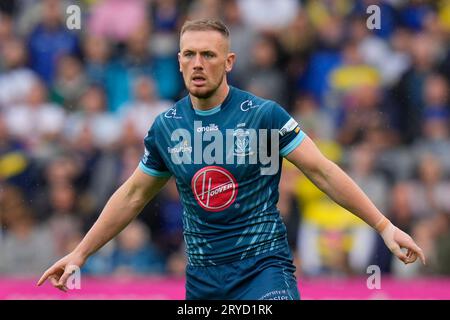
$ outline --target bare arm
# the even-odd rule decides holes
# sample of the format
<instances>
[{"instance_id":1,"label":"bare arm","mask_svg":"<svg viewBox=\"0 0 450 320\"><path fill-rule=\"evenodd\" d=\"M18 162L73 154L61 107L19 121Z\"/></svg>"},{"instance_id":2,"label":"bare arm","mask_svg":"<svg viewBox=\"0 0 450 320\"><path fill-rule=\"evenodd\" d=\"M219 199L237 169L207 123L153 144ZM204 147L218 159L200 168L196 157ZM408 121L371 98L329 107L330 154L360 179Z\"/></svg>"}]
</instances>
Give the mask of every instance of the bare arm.
<instances>
[{"instance_id":1,"label":"bare arm","mask_svg":"<svg viewBox=\"0 0 450 320\"><path fill-rule=\"evenodd\" d=\"M119 187L106 204L98 219L75 250L84 258L88 257L99 249L113 238L125 228L141 211L144 207L157 193L163 187L167 180L150 176L144 173L138 168L137 168L130 178L120 187Z\"/></svg>"},{"instance_id":2,"label":"bare arm","mask_svg":"<svg viewBox=\"0 0 450 320\"><path fill-rule=\"evenodd\" d=\"M147 175L137 168L127 181L115 191L105 206L96 222L76 248L69 254L57 262L45 272L37 284L39 285L43 284L48 277L54 286L64 291L67 290L65 286L67 279L73 271L73 267L81 267L89 257L117 235L137 216L148 202L155 196L168 180Z\"/></svg>"},{"instance_id":3,"label":"bare arm","mask_svg":"<svg viewBox=\"0 0 450 320\"><path fill-rule=\"evenodd\" d=\"M286 158L295 165L321 190L337 203L363 220L380 233L389 249L400 259L406 263L414 262L418 255L424 264L425 258L422 251L407 234L397 228L381 213L367 196L347 174L334 163L325 157L318 149L314 143L309 137L305 137L305 139L298 147L288 154ZM408 252L405 255L400 248L407 248Z\"/></svg>"}]
</instances>

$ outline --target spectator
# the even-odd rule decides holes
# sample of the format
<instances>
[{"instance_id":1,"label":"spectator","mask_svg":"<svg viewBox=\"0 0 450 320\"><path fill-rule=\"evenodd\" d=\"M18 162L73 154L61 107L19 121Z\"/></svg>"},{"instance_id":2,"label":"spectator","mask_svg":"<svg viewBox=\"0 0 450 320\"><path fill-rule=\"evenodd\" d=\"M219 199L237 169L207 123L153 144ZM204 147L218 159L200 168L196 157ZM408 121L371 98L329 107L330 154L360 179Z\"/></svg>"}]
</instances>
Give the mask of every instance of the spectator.
<instances>
[{"instance_id":1,"label":"spectator","mask_svg":"<svg viewBox=\"0 0 450 320\"><path fill-rule=\"evenodd\" d=\"M279 61L279 54L277 46L274 39L266 36L261 36L253 43L252 52L253 60L247 73L244 81L246 90L250 91L265 98L273 100L283 105L287 105L286 98L286 79L282 72L277 68L277 64Z\"/></svg>"},{"instance_id":2,"label":"spectator","mask_svg":"<svg viewBox=\"0 0 450 320\"><path fill-rule=\"evenodd\" d=\"M2 182L6 182L9 184L25 189L28 187L35 188L29 184L34 181L32 177L32 163L22 143L18 140L12 137L8 129L4 116L0 112L0 187ZM26 194L28 197L30 194Z\"/></svg>"},{"instance_id":3,"label":"spectator","mask_svg":"<svg viewBox=\"0 0 450 320\"><path fill-rule=\"evenodd\" d=\"M446 276L450 275L450 255L449 257L450 250L449 246L450 242L450 228L449 213L444 211L438 224L440 226L439 231L436 237L436 267L435 271L437 274L446 275Z\"/></svg>"},{"instance_id":4,"label":"spectator","mask_svg":"<svg viewBox=\"0 0 450 320\"><path fill-rule=\"evenodd\" d=\"M132 90L132 85L137 77L145 76L155 79L157 95L164 99L171 99L180 91L180 84L177 60L160 58L152 56L149 46L150 28L149 23L144 23L130 35L126 42L126 49L123 56L114 61L111 67L110 92L108 92L109 110L115 113L120 106L130 100Z\"/></svg>"},{"instance_id":5,"label":"spectator","mask_svg":"<svg viewBox=\"0 0 450 320\"><path fill-rule=\"evenodd\" d=\"M420 135L420 119L424 108L423 101L423 87L426 77L433 72L434 67L438 64L438 44L429 34L423 33L419 33L412 38L411 48L412 64L408 70L404 73L394 89L393 93L398 105L402 107L401 113L403 114L401 125L401 132L403 133L404 139L408 144L413 141Z\"/></svg>"},{"instance_id":6,"label":"spectator","mask_svg":"<svg viewBox=\"0 0 450 320\"><path fill-rule=\"evenodd\" d=\"M300 5L298 1L294 0L239 0L238 3L246 25L260 31L277 31L292 22L300 9Z\"/></svg>"},{"instance_id":7,"label":"spectator","mask_svg":"<svg viewBox=\"0 0 450 320\"><path fill-rule=\"evenodd\" d=\"M0 42L5 45L1 46L0 47L0 110L6 110L14 104L19 104L24 102L24 97L29 95L33 86L38 81L36 74L26 67L27 59L27 52L24 44L22 40L18 38L10 38Z\"/></svg>"},{"instance_id":8,"label":"spectator","mask_svg":"<svg viewBox=\"0 0 450 320\"><path fill-rule=\"evenodd\" d=\"M6 41L13 37L14 36L13 27L13 21L12 16L0 10L0 51L2 51L2 49L5 45ZM0 71L1 69L1 62L0 64Z\"/></svg>"},{"instance_id":9,"label":"spectator","mask_svg":"<svg viewBox=\"0 0 450 320\"><path fill-rule=\"evenodd\" d=\"M79 111L72 113L68 118L66 125L66 130L67 138L73 141L82 131L87 129L92 132L95 145L102 148L113 147L117 142L120 136L120 127L117 125L115 117L107 111L107 102L103 88L98 86L92 85L85 90L80 100Z\"/></svg>"},{"instance_id":10,"label":"spectator","mask_svg":"<svg viewBox=\"0 0 450 320\"><path fill-rule=\"evenodd\" d=\"M40 272L43 268L47 267L48 259L56 259L56 253L53 247L54 243L52 239L51 234L47 228L38 226L31 212L31 208L27 208L23 203L8 210L4 214L4 220L8 228L0 247L0 258L0 273L20 275L23 276L32 276Z\"/></svg>"},{"instance_id":11,"label":"spectator","mask_svg":"<svg viewBox=\"0 0 450 320\"><path fill-rule=\"evenodd\" d=\"M448 86L444 77L435 74L427 77L424 87L425 106L422 116L422 125L421 136L417 140L412 147L412 151L417 160L422 154L430 153L436 156L442 164L445 174L450 174L450 129L449 125L450 117L450 108L448 102Z\"/></svg>"},{"instance_id":12,"label":"spectator","mask_svg":"<svg viewBox=\"0 0 450 320\"><path fill-rule=\"evenodd\" d=\"M450 209L450 199L445 195L448 195L450 191L450 185L443 174L442 165L436 157L430 154L424 154L418 163L417 170L417 176L405 184L408 197L408 201L410 205L411 214L410 221L414 224L421 220L430 218L438 214L440 209Z\"/></svg>"},{"instance_id":13,"label":"spectator","mask_svg":"<svg viewBox=\"0 0 450 320\"><path fill-rule=\"evenodd\" d=\"M107 39L116 42L121 42L125 41L143 24L146 19L147 5L146 1L142 0L109 0L107 1L100 1L93 5L91 9L91 14L89 17L88 28L93 36Z\"/></svg>"},{"instance_id":14,"label":"spectator","mask_svg":"<svg viewBox=\"0 0 450 320\"><path fill-rule=\"evenodd\" d=\"M181 8L180 7L176 0L156 0L152 9L153 29L157 35L162 33L169 34L176 34L178 29L181 27L180 21L182 16Z\"/></svg>"},{"instance_id":15,"label":"spectator","mask_svg":"<svg viewBox=\"0 0 450 320\"><path fill-rule=\"evenodd\" d=\"M131 101L123 105L120 109L120 117L125 123L130 122L131 126L135 130L136 138L140 140L142 136L145 136L155 118L162 112L167 110L171 107L172 103L171 101L159 99L157 95L154 81L150 78L145 77L136 78L134 85L134 96Z\"/></svg>"},{"instance_id":16,"label":"spectator","mask_svg":"<svg viewBox=\"0 0 450 320\"><path fill-rule=\"evenodd\" d=\"M256 37L257 33L245 25L243 19L241 11L237 0L231 0L225 2L223 6L223 18L233 36L233 40L231 46L232 51L236 53L237 58L232 71L230 81L231 81L238 86L240 86L243 78L248 71L247 66L251 64L252 58L252 50L253 40Z\"/></svg>"},{"instance_id":17,"label":"spectator","mask_svg":"<svg viewBox=\"0 0 450 320\"><path fill-rule=\"evenodd\" d=\"M371 138L370 133L382 133L378 143L387 144L395 145L398 141L397 133L393 129L388 114L383 112L383 106L387 109L385 104L382 99L380 87L367 85L355 88L349 91L343 101L343 106L340 112L338 120L338 126L337 137L338 141L344 145L351 145L360 142L366 138ZM380 127L383 131L378 130Z\"/></svg>"},{"instance_id":18,"label":"spectator","mask_svg":"<svg viewBox=\"0 0 450 320\"><path fill-rule=\"evenodd\" d=\"M307 65L297 77L296 83L297 91L302 92L310 92L318 100L320 105L324 107L324 103L328 100L327 96L330 89L330 81L329 77L331 72L342 63L342 59L340 50L340 46L344 37L344 22L338 17L331 16L326 22L317 26L317 44L310 56L308 60Z\"/></svg>"},{"instance_id":19,"label":"spectator","mask_svg":"<svg viewBox=\"0 0 450 320\"><path fill-rule=\"evenodd\" d=\"M79 54L79 48L78 37L74 32L69 32L63 24L61 10L61 2L57 0L46 0L42 2L42 17L40 23L34 28L29 37L28 42L31 68L44 80L47 85L52 84L54 79L58 60L62 55L69 54L75 55Z\"/></svg>"},{"instance_id":20,"label":"spectator","mask_svg":"<svg viewBox=\"0 0 450 320\"><path fill-rule=\"evenodd\" d=\"M81 235L82 227L81 215L78 211L77 196L76 191L72 185L65 184L50 185L49 196L49 207L50 217L47 222L52 233L52 237L55 244L55 249L58 256L63 255L68 251L75 241Z\"/></svg>"},{"instance_id":21,"label":"spectator","mask_svg":"<svg viewBox=\"0 0 450 320\"><path fill-rule=\"evenodd\" d=\"M113 253L113 258L114 272L121 275L128 274L140 274L147 273L160 274L164 272L165 268L165 263L161 255L152 245L149 241L149 231L145 229L145 225L136 220L130 223L118 237L117 245L116 249Z\"/></svg>"},{"instance_id":22,"label":"spectator","mask_svg":"<svg viewBox=\"0 0 450 320\"><path fill-rule=\"evenodd\" d=\"M79 175L77 180L78 184L81 207L80 209L83 214L85 222L84 227L91 225L96 217L95 213L98 211L111 194L117 182L117 158L115 152L110 150L106 150L97 144L91 127L87 122L72 136L68 142L72 154L72 158L76 160L79 167Z\"/></svg>"},{"instance_id":23,"label":"spectator","mask_svg":"<svg viewBox=\"0 0 450 320\"><path fill-rule=\"evenodd\" d=\"M306 94L299 94L294 102L293 113L294 118L301 124L304 131L308 132L308 136L315 140L330 141L334 139L335 135L335 130L334 119L330 113L322 109L312 95Z\"/></svg>"},{"instance_id":24,"label":"spectator","mask_svg":"<svg viewBox=\"0 0 450 320\"><path fill-rule=\"evenodd\" d=\"M104 84L108 89L110 85L109 73L110 71L110 64L109 60L112 54L112 50L111 45L108 40L104 38L91 35L86 35L83 41L83 50L85 69L86 74L89 82L98 85Z\"/></svg>"},{"instance_id":25,"label":"spectator","mask_svg":"<svg viewBox=\"0 0 450 320\"><path fill-rule=\"evenodd\" d=\"M58 61L56 75L51 92L51 100L67 109L75 109L82 94L86 90L87 84L87 80L83 70L83 66L78 58L74 56L66 55L60 57Z\"/></svg>"},{"instance_id":26,"label":"spectator","mask_svg":"<svg viewBox=\"0 0 450 320\"><path fill-rule=\"evenodd\" d=\"M53 142L60 140L66 117L64 110L59 106L48 102L47 93L47 89L44 83L40 82L36 82L31 89L23 104L15 105L8 109L5 116L8 127L14 137L24 142L28 150L35 156L44 158L52 156L58 147Z\"/></svg>"},{"instance_id":27,"label":"spectator","mask_svg":"<svg viewBox=\"0 0 450 320\"><path fill-rule=\"evenodd\" d=\"M350 30L352 40L357 43L358 51L362 58L363 62L376 68L380 71L381 82L383 86L390 86L396 82L409 66L409 57L403 52L393 51L396 49L401 49L401 43L396 47L391 48L390 43L372 34L366 24L366 16L362 17L358 17L352 20ZM402 38L409 36L403 32L405 29L401 29L395 32L391 39L397 43L406 40Z\"/></svg>"},{"instance_id":28,"label":"spectator","mask_svg":"<svg viewBox=\"0 0 450 320\"><path fill-rule=\"evenodd\" d=\"M191 3L188 9L188 19L192 20L196 19L207 18L218 18L220 15L221 6L220 8L220 1L216 0L195 0L191 2Z\"/></svg>"},{"instance_id":29,"label":"spectator","mask_svg":"<svg viewBox=\"0 0 450 320\"><path fill-rule=\"evenodd\" d=\"M442 76L438 74L432 74L426 77L423 89L424 111L424 115L432 115L430 114L440 115L445 118L450 116L449 91L449 86L446 79Z\"/></svg>"}]
</instances>

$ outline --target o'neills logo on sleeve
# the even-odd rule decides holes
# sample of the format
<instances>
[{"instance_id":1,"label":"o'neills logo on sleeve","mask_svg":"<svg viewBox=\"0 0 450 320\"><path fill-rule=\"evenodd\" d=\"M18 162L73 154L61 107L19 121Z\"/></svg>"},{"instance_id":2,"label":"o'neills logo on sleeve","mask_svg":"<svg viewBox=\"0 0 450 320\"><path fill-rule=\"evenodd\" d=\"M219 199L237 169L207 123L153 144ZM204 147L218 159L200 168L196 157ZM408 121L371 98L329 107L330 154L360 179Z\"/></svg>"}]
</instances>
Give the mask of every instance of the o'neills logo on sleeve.
<instances>
[{"instance_id":1,"label":"o'neills logo on sleeve","mask_svg":"<svg viewBox=\"0 0 450 320\"><path fill-rule=\"evenodd\" d=\"M224 168L217 166L208 166L198 171L192 178L191 185L195 198L200 206L205 210L215 212L221 211L227 208L235 201L238 191L238 183L232 174Z\"/></svg>"}]
</instances>

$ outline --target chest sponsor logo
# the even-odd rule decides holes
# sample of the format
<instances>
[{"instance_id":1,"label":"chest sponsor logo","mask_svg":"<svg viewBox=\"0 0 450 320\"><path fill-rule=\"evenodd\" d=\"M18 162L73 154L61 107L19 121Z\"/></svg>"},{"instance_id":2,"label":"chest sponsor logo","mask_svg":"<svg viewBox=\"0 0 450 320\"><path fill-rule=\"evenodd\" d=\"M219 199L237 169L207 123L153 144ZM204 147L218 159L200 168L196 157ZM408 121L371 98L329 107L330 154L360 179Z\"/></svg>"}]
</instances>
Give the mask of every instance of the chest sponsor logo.
<instances>
[{"instance_id":1,"label":"chest sponsor logo","mask_svg":"<svg viewBox=\"0 0 450 320\"><path fill-rule=\"evenodd\" d=\"M253 165L258 164L260 167L262 175L273 175L277 173L279 169L279 129L264 129L245 128L245 123L239 123L235 129L219 128L219 126L214 124L210 124L203 126L201 121L194 121L194 131L183 128L178 128L171 133L171 140L175 145L167 147L167 153L170 154L170 160L175 165L187 165L191 164L214 165L231 164L242 165L249 164Z\"/></svg>"},{"instance_id":2,"label":"chest sponsor logo","mask_svg":"<svg viewBox=\"0 0 450 320\"><path fill-rule=\"evenodd\" d=\"M176 112L176 108L172 108L168 110L167 110L165 114L164 115L165 118L174 119L181 119L182 117L177 115Z\"/></svg>"},{"instance_id":3,"label":"chest sponsor logo","mask_svg":"<svg viewBox=\"0 0 450 320\"><path fill-rule=\"evenodd\" d=\"M183 143L178 145L178 146L172 148L168 147L167 149L169 154L187 153L191 153L192 152L192 148L189 144L188 141L183 141Z\"/></svg>"},{"instance_id":4,"label":"chest sponsor logo","mask_svg":"<svg viewBox=\"0 0 450 320\"><path fill-rule=\"evenodd\" d=\"M249 100L245 100L245 101L241 103L240 108L243 112L246 112L250 110L251 109L259 107L261 105L255 105L254 106L253 101Z\"/></svg>"},{"instance_id":5,"label":"chest sponsor logo","mask_svg":"<svg viewBox=\"0 0 450 320\"><path fill-rule=\"evenodd\" d=\"M197 133L206 132L218 131L219 129L219 127L215 124L209 124L208 126L204 126L196 128Z\"/></svg>"},{"instance_id":6,"label":"chest sponsor logo","mask_svg":"<svg viewBox=\"0 0 450 320\"><path fill-rule=\"evenodd\" d=\"M232 174L227 170L218 166L208 166L201 169L192 177L191 185L194 196L198 204L207 211L216 212L224 210L230 206L236 199L238 192L238 183Z\"/></svg>"}]
</instances>

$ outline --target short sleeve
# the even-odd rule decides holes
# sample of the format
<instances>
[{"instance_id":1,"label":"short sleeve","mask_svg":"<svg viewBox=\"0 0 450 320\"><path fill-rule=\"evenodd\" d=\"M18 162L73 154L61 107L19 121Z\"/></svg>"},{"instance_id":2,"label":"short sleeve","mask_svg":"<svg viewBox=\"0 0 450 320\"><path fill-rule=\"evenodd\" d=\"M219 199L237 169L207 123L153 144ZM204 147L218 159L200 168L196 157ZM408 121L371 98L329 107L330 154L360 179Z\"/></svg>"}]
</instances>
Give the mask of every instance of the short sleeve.
<instances>
[{"instance_id":1,"label":"short sleeve","mask_svg":"<svg viewBox=\"0 0 450 320\"><path fill-rule=\"evenodd\" d=\"M171 174L164 162L163 158L161 156L157 146L157 118L153 124L144 140L144 153L139 164L139 168L145 173L152 176L162 178L171 176Z\"/></svg>"},{"instance_id":2,"label":"short sleeve","mask_svg":"<svg viewBox=\"0 0 450 320\"><path fill-rule=\"evenodd\" d=\"M279 145L280 155L284 157L294 150L295 148L299 146L306 136L306 135L301 129L297 121L293 118L290 115L285 109L278 104L274 103L272 108L271 117L271 128L279 130Z\"/></svg>"}]
</instances>

